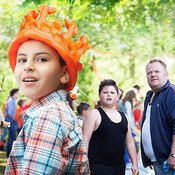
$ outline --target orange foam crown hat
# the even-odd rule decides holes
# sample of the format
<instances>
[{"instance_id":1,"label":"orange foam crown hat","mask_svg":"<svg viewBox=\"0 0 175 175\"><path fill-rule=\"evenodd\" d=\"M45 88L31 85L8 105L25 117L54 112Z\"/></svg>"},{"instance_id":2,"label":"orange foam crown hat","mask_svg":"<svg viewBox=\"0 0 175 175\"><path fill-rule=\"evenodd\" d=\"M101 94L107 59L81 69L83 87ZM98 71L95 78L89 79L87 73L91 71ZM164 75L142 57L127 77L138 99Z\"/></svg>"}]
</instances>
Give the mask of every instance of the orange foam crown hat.
<instances>
[{"instance_id":1,"label":"orange foam crown hat","mask_svg":"<svg viewBox=\"0 0 175 175\"><path fill-rule=\"evenodd\" d=\"M68 19L64 20L66 28L67 28L67 32L63 33L61 30L62 25L60 21L55 21L51 22L46 20L46 16L49 14L55 13L56 11L57 10L53 7L48 5L43 5L38 8L38 10L34 10L30 11L26 14L24 19L21 25L20 30L16 35L12 41L9 48L9 54L8 52L9 57L10 65L13 71L14 71L16 64L16 60L18 49L21 43L22 43L29 39L32 39L44 42L45 43L56 50L60 55L62 58L66 63L67 69L70 79L70 80L66 88L67 92L68 91L72 90L76 83L77 79L78 71L82 70L82 64L79 62L80 58L86 51L89 47L88 39L86 36L82 35L77 41L73 42L71 39L72 36L78 34L78 28L74 22Z\"/></svg>"}]
</instances>

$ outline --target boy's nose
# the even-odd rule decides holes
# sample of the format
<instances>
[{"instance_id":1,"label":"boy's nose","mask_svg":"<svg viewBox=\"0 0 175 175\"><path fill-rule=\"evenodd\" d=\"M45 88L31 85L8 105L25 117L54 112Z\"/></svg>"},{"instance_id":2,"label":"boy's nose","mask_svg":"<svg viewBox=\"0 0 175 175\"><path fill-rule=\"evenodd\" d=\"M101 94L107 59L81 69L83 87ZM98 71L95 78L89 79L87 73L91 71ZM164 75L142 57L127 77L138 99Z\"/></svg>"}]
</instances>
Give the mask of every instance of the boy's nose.
<instances>
[{"instance_id":1,"label":"boy's nose","mask_svg":"<svg viewBox=\"0 0 175 175\"><path fill-rule=\"evenodd\" d=\"M24 67L24 71L32 71L36 68L34 66L31 62L27 62L29 63L26 63Z\"/></svg>"}]
</instances>

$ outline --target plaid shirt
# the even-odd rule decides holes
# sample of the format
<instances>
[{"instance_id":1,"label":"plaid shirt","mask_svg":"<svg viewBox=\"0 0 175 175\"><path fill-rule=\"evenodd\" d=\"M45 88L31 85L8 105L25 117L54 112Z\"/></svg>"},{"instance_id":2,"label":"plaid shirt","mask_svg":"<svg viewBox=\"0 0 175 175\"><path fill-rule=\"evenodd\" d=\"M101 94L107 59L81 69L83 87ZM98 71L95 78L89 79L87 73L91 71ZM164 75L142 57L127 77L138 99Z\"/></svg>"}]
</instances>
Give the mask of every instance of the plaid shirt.
<instances>
[{"instance_id":1,"label":"plaid shirt","mask_svg":"<svg viewBox=\"0 0 175 175\"><path fill-rule=\"evenodd\" d=\"M66 92L62 90L59 90L45 97L39 102L31 107L26 111L26 115L23 127L18 136L17 140L13 142L13 147L9 158L5 172L6 175L17 175L15 174L24 175L43 175L47 174L58 175L64 174L65 175L85 175L89 174L89 165L87 156L87 152L81 129L78 125L75 115L68 105L66 101Z\"/></svg>"}]
</instances>

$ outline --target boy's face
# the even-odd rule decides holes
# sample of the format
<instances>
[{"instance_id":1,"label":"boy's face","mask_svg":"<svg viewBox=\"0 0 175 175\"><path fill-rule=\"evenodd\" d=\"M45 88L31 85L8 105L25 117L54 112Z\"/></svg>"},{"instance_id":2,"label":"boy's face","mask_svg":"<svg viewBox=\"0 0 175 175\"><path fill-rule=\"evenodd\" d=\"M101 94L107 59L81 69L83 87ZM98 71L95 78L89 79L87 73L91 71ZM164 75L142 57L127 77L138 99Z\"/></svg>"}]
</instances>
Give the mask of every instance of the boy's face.
<instances>
[{"instance_id":1,"label":"boy's face","mask_svg":"<svg viewBox=\"0 0 175 175\"><path fill-rule=\"evenodd\" d=\"M112 86L104 86L102 90L99 95L100 101L103 106L108 107L112 107L116 104L118 97L118 95L116 89Z\"/></svg>"},{"instance_id":2,"label":"boy's face","mask_svg":"<svg viewBox=\"0 0 175 175\"><path fill-rule=\"evenodd\" d=\"M15 69L15 77L19 86L19 87L25 96L33 100L36 100L56 90L61 89L61 82L66 83L70 80L66 79L67 80L63 79L65 75L65 67L61 66L59 54L55 50L44 43L39 41L33 40L28 40L20 45L20 46L17 53L17 61Z\"/></svg>"}]
</instances>

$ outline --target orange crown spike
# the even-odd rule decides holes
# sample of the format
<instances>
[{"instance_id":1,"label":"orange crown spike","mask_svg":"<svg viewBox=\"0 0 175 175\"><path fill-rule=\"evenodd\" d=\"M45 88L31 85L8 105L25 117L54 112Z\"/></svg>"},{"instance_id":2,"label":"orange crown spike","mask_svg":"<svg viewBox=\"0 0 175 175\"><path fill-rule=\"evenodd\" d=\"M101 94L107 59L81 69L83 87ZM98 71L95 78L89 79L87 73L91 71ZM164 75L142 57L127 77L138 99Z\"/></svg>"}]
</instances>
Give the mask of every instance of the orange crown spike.
<instances>
[{"instance_id":1,"label":"orange crown spike","mask_svg":"<svg viewBox=\"0 0 175 175\"><path fill-rule=\"evenodd\" d=\"M67 68L70 78L69 84L67 86L67 91L70 91L75 85L77 78L78 71L82 70L82 65L79 61L82 55L86 52L89 47L88 39L86 36L82 35L79 39L78 41L73 42L71 39L73 35L77 35L78 33L78 28L76 24L72 21L69 19L65 19L64 23L67 30L64 34L61 30L63 24L59 21L47 21L46 18L47 16L56 12L56 9L53 7L48 5L44 5L39 7L37 11L35 10L29 11L25 16L20 28L20 30L14 38L11 43L9 49L9 59L12 70L14 70L16 65L16 57L18 49L21 43L25 42L26 40L31 39L38 40L43 42L57 50L57 51L65 62L66 62Z\"/></svg>"}]
</instances>

